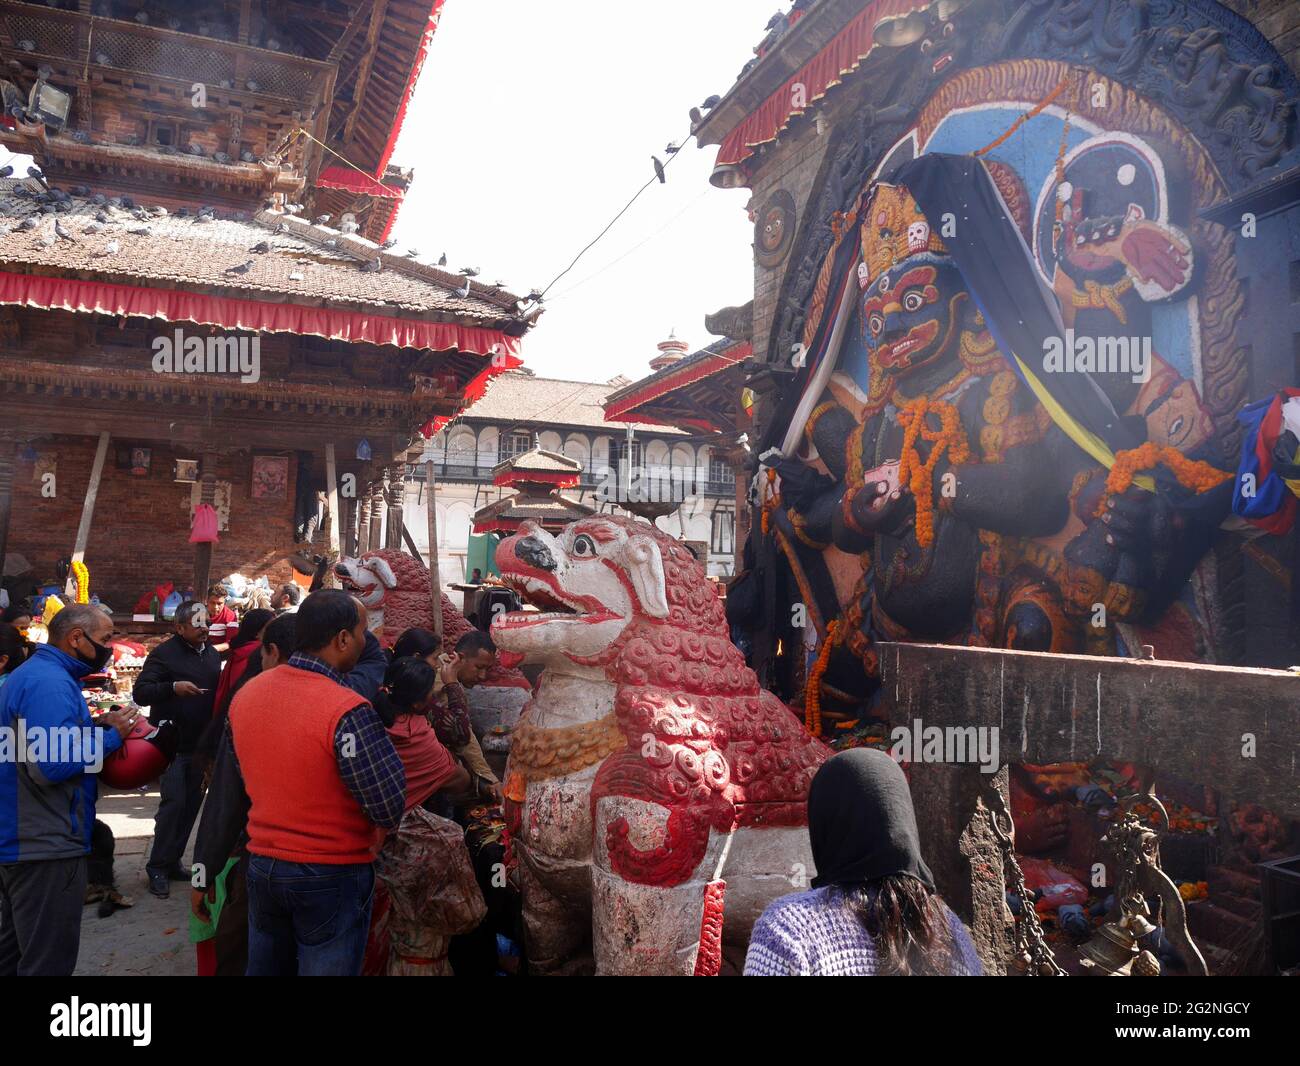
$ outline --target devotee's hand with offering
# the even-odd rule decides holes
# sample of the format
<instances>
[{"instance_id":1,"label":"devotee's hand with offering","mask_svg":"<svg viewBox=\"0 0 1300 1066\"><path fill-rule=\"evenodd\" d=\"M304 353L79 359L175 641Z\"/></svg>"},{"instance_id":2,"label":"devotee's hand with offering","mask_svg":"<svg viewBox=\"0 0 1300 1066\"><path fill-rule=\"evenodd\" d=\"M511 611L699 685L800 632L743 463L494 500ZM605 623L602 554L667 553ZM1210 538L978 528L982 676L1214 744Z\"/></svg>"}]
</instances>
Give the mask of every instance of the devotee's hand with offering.
<instances>
[{"instance_id":1,"label":"devotee's hand with offering","mask_svg":"<svg viewBox=\"0 0 1300 1066\"><path fill-rule=\"evenodd\" d=\"M173 683L173 691L175 695L183 697L191 697L199 695L207 691L206 689L202 689L194 683L190 681L178 681Z\"/></svg>"},{"instance_id":2,"label":"devotee's hand with offering","mask_svg":"<svg viewBox=\"0 0 1300 1066\"><path fill-rule=\"evenodd\" d=\"M438 671L445 685L458 682L458 670L460 662L460 657L458 653L453 652L440 657L441 664Z\"/></svg>"}]
</instances>

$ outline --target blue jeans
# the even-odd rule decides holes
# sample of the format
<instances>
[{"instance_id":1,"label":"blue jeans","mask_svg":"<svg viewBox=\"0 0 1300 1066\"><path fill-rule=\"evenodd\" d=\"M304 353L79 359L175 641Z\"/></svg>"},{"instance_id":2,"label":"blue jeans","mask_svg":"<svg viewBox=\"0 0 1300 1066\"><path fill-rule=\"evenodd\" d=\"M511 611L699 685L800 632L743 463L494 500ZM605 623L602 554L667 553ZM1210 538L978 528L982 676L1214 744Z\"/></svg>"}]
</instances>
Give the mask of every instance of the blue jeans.
<instances>
[{"instance_id":1,"label":"blue jeans","mask_svg":"<svg viewBox=\"0 0 1300 1066\"><path fill-rule=\"evenodd\" d=\"M357 976L361 973L368 936L373 898L374 876L372 864L304 864L250 854L247 877L249 914L247 976Z\"/></svg>"}]
</instances>

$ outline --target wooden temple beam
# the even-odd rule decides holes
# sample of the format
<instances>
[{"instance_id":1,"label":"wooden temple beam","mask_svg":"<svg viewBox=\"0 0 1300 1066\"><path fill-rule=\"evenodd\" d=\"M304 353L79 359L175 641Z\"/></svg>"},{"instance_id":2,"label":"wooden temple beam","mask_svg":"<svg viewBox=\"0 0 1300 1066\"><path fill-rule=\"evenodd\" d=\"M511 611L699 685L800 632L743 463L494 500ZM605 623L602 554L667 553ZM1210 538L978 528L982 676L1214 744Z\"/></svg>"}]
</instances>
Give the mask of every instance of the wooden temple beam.
<instances>
[{"instance_id":1,"label":"wooden temple beam","mask_svg":"<svg viewBox=\"0 0 1300 1066\"><path fill-rule=\"evenodd\" d=\"M376 430L376 418L360 415L348 420L334 414L287 420L284 412L266 412L262 418L254 411L243 412L228 410L221 412L220 426L208 425L197 416L200 409L173 402L160 406L152 401L124 401L122 406L113 410L96 410L82 397L75 398L79 405L74 435L95 435L107 429L116 437L164 440L195 447L205 443L228 445L233 436L248 441L248 447L297 449L323 453L325 446L342 438L371 436ZM8 394L0 389L0 402L9 418L29 436L66 435L72 432L67 415L68 396L46 396L38 400L25 394ZM381 428L393 427L394 423L380 423Z\"/></svg>"},{"instance_id":2,"label":"wooden temple beam","mask_svg":"<svg viewBox=\"0 0 1300 1066\"><path fill-rule=\"evenodd\" d=\"M882 706L896 727L920 719L924 725L997 728L1000 763L1023 762L1038 764L1099 759L1136 762L1154 770L1157 787L1162 774L1209 785L1231 798L1250 799L1285 817L1300 818L1300 795L1295 774L1300 763L1300 675L1283 671L1187 663L918 644L879 644Z\"/></svg>"},{"instance_id":3,"label":"wooden temple beam","mask_svg":"<svg viewBox=\"0 0 1300 1066\"><path fill-rule=\"evenodd\" d=\"M349 21L330 51L327 57L327 62L336 63L341 61L348 48L366 21L374 4L374 0L362 0L355 9ZM312 18L319 17L313 13Z\"/></svg>"},{"instance_id":4,"label":"wooden temple beam","mask_svg":"<svg viewBox=\"0 0 1300 1066\"><path fill-rule=\"evenodd\" d=\"M373 6L366 41L352 94L354 106L344 125L342 141L345 146L350 142L357 121L363 109L366 91L377 53L380 34L388 4L386 0L376 0Z\"/></svg>"}]
</instances>

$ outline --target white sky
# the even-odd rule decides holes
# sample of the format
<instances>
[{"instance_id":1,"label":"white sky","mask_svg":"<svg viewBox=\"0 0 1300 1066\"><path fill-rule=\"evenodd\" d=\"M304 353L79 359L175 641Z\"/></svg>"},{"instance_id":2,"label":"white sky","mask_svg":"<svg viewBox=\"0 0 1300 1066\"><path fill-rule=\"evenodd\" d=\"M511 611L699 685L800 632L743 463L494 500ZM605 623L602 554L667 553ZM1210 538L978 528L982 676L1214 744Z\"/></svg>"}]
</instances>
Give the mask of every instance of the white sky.
<instances>
[{"instance_id":1,"label":"white sky","mask_svg":"<svg viewBox=\"0 0 1300 1066\"><path fill-rule=\"evenodd\" d=\"M448 0L392 160L417 172L393 233L400 246L414 245L428 262L447 252L449 270L478 266L483 281L502 279L518 294L546 286L654 173L650 157L671 141L685 144L663 185L654 186L547 296L547 310L522 343L525 364L542 376L602 382L620 373L635 380L649 372L648 361L672 327L694 350L717 339L704 330L703 315L753 297L752 228L746 213L749 190L719 190L707 184L717 150L686 141L689 108L729 88L782 0L552 0Z\"/></svg>"}]
</instances>

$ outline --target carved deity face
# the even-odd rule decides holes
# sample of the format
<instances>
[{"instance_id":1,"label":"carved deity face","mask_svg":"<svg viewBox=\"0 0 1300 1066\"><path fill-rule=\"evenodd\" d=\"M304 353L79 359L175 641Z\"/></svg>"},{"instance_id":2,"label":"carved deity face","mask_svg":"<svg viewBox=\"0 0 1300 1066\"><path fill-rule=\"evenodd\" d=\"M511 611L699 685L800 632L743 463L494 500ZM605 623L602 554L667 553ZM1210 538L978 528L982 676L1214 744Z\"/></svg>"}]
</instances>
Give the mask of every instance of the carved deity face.
<instances>
[{"instance_id":1,"label":"carved deity face","mask_svg":"<svg viewBox=\"0 0 1300 1066\"><path fill-rule=\"evenodd\" d=\"M770 253L778 249L784 240L785 220L784 213L778 209L774 209L765 216L761 233L761 243L764 251Z\"/></svg>"},{"instance_id":2,"label":"carved deity face","mask_svg":"<svg viewBox=\"0 0 1300 1066\"><path fill-rule=\"evenodd\" d=\"M864 338L874 370L901 377L956 354L959 334L957 308L967 292L960 273L947 258L923 253L902 261L878 277L863 294L862 310Z\"/></svg>"}]
</instances>

